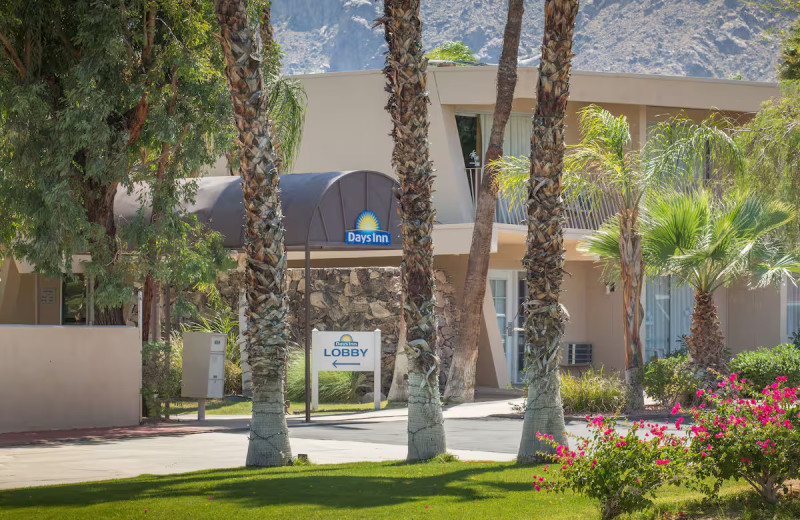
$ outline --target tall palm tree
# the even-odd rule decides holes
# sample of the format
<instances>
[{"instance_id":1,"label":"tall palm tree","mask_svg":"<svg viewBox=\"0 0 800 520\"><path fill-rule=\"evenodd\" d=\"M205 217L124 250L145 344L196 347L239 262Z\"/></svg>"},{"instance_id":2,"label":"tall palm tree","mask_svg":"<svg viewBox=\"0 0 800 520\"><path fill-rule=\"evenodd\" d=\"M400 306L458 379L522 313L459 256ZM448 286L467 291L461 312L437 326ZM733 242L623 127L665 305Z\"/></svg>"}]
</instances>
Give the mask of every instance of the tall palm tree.
<instances>
[{"instance_id":1,"label":"tall palm tree","mask_svg":"<svg viewBox=\"0 0 800 520\"><path fill-rule=\"evenodd\" d=\"M247 460L247 466L275 466L289 464L292 458L284 409L284 377L288 352L286 323L287 307L285 288L286 258L279 191L279 178L268 125L267 99L269 95L263 79L260 40L249 20L247 0L216 0L215 5L225 63L225 73L229 84L240 151L240 168L246 217L245 229L247 318L249 325L245 334L247 358L252 370L253 394L253 414Z\"/></svg>"},{"instance_id":2,"label":"tall palm tree","mask_svg":"<svg viewBox=\"0 0 800 520\"><path fill-rule=\"evenodd\" d=\"M527 251L523 261L527 276L527 296L525 302L525 377L528 389L522 436L518 456L519 463L540 462L544 453L553 453L553 446L539 438L539 434L550 435L566 445L565 427L560 392L559 357L566 316L559 299L564 271L562 174L565 149L564 135L575 21L579 4L579 0L546 0L542 55L538 70L537 105L534 116L531 143L531 164L528 189L527 212Z\"/></svg>"},{"instance_id":3,"label":"tall palm tree","mask_svg":"<svg viewBox=\"0 0 800 520\"><path fill-rule=\"evenodd\" d=\"M572 203L590 201L593 212L603 200L616 209L613 222L619 229L613 255L607 255L607 237L602 231L589 236L581 245L581 249L598 257L604 266L604 275L611 280L619 280L622 284L626 378L630 391L629 408L640 409L644 406L643 391L637 373L643 363L643 347L640 333L642 316L641 298L645 268L641 248L640 216L646 197L666 186L677 184L685 187L695 184L701 171L704 178L709 178L712 163L718 168L729 165L734 172L741 161L737 145L715 115L698 124L682 116L657 124L646 143L638 149L633 148L629 124L625 116L615 116L601 107L592 104L579 112L581 141L569 147L571 152L565 160L565 182L567 199ZM528 163L517 158L505 158L497 163L503 172L500 181L503 193L511 197L512 203L519 203L526 178L525 167Z\"/></svg>"},{"instance_id":4,"label":"tall palm tree","mask_svg":"<svg viewBox=\"0 0 800 520\"><path fill-rule=\"evenodd\" d=\"M691 334L687 342L692 360L698 368L724 370L726 363L723 358L724 340L713 295L717 289L737 279L746 278L752 285L763 286L778 280L797 267L797 261L792 255L784 254L780 245L775 243L773 233L791 221L795 215L788 205L749 194L734 193L722 200L717 199L705 189L695 191L674 193L661 196L651 202L642 220L643 252L648 269L659 274L671 274L695 290L695 300L692 315Z\"/></svg>"},{"instance_id":5,"label":"tall palm tree","mask_svg":"<svg viewBox=\"0 0 800 520\"><path fill-rule=\"evenodd\" d=\"M451 361L445 394L447 402L465 402L474 400L475 378L483 305L486 290L493 226L498 193L495 161L502 156L505 128L510 116L517 79L517 61L524 5L522 0L509 0L507 21L504 34L503 47L497 71L497 94L492 126L485 162L486 166L477 196L477 206L471 246L464 287L464 292L457 346Z\"/></svg>"},{"instance_id":6,"label":"tall palm tree","mask_svg":"<svg viewBox=\"0 0 800 520\"><path fill-rule=\"evenodd\" d=\"M394 141L392 162L401 185L399 203L403 226L403 258L401 266L406 330L406 353L408 360L408 461L429 460L445 451L446 447L438 383L439 359L435 352L437 337L435 310L432 231L435 213L432 202L433 165L429 157L428 128L428 97L425 89L427 60L424 55L421 39L420 0L384 0L384 16L377 21L384 26L388 49L384 71L389 99L386 107L393 124L391 135Z\"/></svg>"}]
</instances>

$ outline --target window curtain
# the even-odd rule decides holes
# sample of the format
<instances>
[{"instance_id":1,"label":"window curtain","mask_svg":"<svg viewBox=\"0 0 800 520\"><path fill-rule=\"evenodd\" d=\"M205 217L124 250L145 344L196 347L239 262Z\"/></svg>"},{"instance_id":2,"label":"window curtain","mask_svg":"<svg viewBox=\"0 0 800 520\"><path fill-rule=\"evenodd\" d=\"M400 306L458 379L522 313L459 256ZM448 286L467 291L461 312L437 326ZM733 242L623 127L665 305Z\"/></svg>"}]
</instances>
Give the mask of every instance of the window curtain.
<instances>
[{"instance_id":1,"label":"window curtain","mask_svg":"<svg viewBox=\"0 0 800 520\"><path fill-rule=\"evenodd\" d=\"M690 335L691 315L693 306L694 292L692 288L678 283L675 279L669 276L647 277L645 296L645 360L666 357L682 347L682 337Z\"/></svg>"},{"instance_id":2,"label":"window curtain","mask_svg":"<svg viewBox=\"0 0 800 520\"><path fill-rule=\"evenodd\" d=\"M787 328L786 332L787 338L791 341L794 334L800 331L800 287L795 284L800 284L800 280L794 283L787 279Z\"/></svg>"}]
</instances>

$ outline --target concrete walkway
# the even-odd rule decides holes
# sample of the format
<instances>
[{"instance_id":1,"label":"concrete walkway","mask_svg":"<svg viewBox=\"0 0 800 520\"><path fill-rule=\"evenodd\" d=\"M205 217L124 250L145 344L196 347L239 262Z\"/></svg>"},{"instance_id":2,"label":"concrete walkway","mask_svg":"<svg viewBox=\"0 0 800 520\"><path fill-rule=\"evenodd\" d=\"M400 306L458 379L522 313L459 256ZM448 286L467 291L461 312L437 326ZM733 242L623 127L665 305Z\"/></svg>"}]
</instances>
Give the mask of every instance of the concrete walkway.
<instances>
[{"instance_id":1,"label":"concrete walkway","mask_svg":"<svg viewBox=\"0 0 800 520\"><path fill-rule=\"evenodd\" d=\"M8 437L0 449L0 489L131 477L143 474L167 474L201 470L240 467L245 463L249 416L210 416L201 424L192 416L180 416L180 421L164 425L94 431L84 435L74 432L50 432L45 435L23 435L22 440L11 445ZM352 414L314 416L311 423L305 423L302 416L290 416L288 420L293 454L306 453L312 462L322 464L367 461L401 460L405 458L407 411L402 408ZM515 458L521 434L522 420L491 417L512 412L512 400L506 399L447 407L444 412L448 451L465 460L509 461ZM581 435L587 432L585 420L566 420L569 433Z\"/></svg>"},{"instance_id":2,"label":"concrete walkway","mask_svg":"<svg viewBox=\"0 0 800 520\"><path fill-rule=\"evenodd\" d=\"M243 432L215 432L180 436L168 436L126 439L103 443L71 443L52 446L28 446L0 449L0 489L133 477L143 474L169 474L201 470L243 467L247 448L247 434ZM398 460L405 458L407 449L404 445L334 440L305 439L292 437L291 442L293 454L306 453L313 462L322 464L361 461L375 461ZM515 454L459 450L451 450L464 460L513 460Z\"/></svg>"},{"instance_id":3,"label":"concrete walkway","mask_svg":"<svg viewBox=\"0 0 800 520\"><path fill-rule=\"evenodd\" d=\"M0 489L131 477L143 474L164 474L243 466L246 453L250 416L209 416L202 424L192 415L177 416L177 423L154 426L27 434L7 434L0 437ZM305 423L303 416L288 416L293 454L306 453L312 462L323 464L366 461L400 460L405 458L407 409L400 408L341 415L315 415L310 423ZM448 406L444 412L450 452L465 460L483 460L506 461L515 458L521 420L488 420L489 415L511 413L511 399ZM496 443L487 442L487 435L495 436Z\"/></svg>"}]
</instances>

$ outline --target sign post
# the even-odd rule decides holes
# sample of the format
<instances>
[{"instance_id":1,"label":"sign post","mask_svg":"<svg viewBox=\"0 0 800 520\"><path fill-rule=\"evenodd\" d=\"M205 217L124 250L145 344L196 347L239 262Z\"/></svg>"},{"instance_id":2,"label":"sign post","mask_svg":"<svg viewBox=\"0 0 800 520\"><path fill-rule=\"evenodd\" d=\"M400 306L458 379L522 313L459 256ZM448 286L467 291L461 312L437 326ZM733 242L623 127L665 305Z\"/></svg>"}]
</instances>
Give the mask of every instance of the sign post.
<instances>
[{"instance_id":1,"label":"sign post","mask_svg":"<svg viewBox=\"0 0 800 520\"><path fill-rule=\"evenodd\" d=\"M313 328L312 335L311 408L317 411L319 403L319 371L345 371L374 372L374 402L376 411L380 409L381 397L381 333L379 329L372 332L364 331L320 331Z\"/></svg>"}]
</instances>

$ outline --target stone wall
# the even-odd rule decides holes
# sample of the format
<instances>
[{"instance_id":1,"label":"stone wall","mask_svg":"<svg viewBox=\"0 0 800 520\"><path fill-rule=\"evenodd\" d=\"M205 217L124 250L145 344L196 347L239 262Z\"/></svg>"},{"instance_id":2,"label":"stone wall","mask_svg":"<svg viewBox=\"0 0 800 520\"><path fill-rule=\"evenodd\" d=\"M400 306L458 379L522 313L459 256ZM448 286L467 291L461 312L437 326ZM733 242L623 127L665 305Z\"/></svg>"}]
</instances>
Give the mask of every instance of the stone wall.
<instances>
[{"instance_id":1,"label":"stone wall","mask_svg":"<svg viewBox=\"0 0 800 520\"><path fill-rule=\"evenodd\" d=\"M378 329L382 330L382 387L385 396L391 384L398 341L401 311L401 287L400 272L399 268L366 267L362 268L327 268L311 270L311 328L322 330L362 330L366 331ZM452 286L443 271L436 271L437 294L437 315L439 319L439 335L438 350L442 360L442 369L440 373L440 385L445 385L450 360L452 356L456 328ZM291 340L300 346L304 345L305 327L303 308L305 286L303 269L288 269L287 277L290 313Z\"/></svg>"},{"instance_id":2,"label":"stone wall","mask_svg":"<svg viewBox=\"0 0 800 520\"><path fill-rule=\"evenodd\" d=\"M382 330L382 387L385 396L391 384L400 331L401 301L400 269L392 267L362 267L356 268L316 268L311 270L311 328L322 330ZM454 289L445 272L440 270L436 272L436 291L439 338L437 349L442 361L440 375L440 384L444 389L458 329ZM305 324L303 308L305 291L304 268L287 269L287 289L290 312L289 316L290 340L297 349L304 345ZM217 285L221 295L234 308L238 307L238 296L244 282L243 272L233 271L220 275Z\"/></svg>"}]
</instances>

